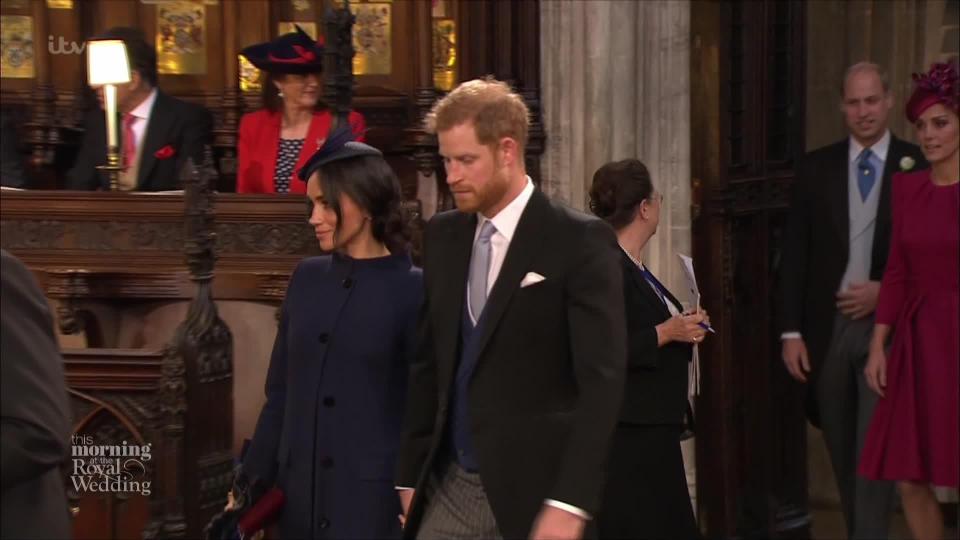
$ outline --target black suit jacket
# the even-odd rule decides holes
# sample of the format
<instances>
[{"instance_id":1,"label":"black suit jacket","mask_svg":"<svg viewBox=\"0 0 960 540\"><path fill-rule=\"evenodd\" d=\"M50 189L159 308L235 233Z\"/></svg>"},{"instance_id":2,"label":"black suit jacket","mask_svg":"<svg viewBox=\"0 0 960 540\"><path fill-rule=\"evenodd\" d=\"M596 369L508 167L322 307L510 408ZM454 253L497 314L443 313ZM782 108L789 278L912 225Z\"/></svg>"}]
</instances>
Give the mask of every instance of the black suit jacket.
<instances>
[{"instance_id":1,"label":"black suit jacket","mask_svg":"<svg viewBox=\"0 0 960 540\"><path fill-rule=\"evenodd\" d=\"M501 533L507 538L526 538L545 499L554 499L595 514L598 508L608 448L621 402L626 354L622 286L615 235L606 223L554 203L537 190L524 210L484 310L477 365L470 383L468 404L471 433L482 482ZM450 410L449 395L457 367L459 334L469 266L477 216L454 211L436 215L426 227L423 257L425 304L421 319L421 350L411 369L406 416L398 467L398 485L417 487L404 535L414 537L424 508L423 489L429 470L437 463ZM545 276L546 280L521 288L521 281L529 271Z\"/></svg>"},{"instance_id":2,"label":"black suit jacket","mask_svg":"<svg viewBox=\"0 0 960 540\"><path fill-rule=\"evenodd\" d=\"M180 189L180 172L189 157L198 164L202 163L205 144L210 144L212 120L206 108L171 97L158 90L145 133L138 172L137 191L159 191ZM106 174L102 174L94 167L106 164L106 133L104 112L98 108L87 114L84 121L85 134L75 163L68 175L68 189L81 190L110 189ZM156 153L168 145L175 151L169 158L157 158Z\"/></svg>"},{"instance_id":3,"label":"black suit jacket","mask_svg":"<svg viewBox=\"0 0 960 540\"><path fill-rule=\"evenodd\" d=\"M0 449L2 492L0 499L0 538L69 538L71 533L63 481L59 466L69 457L68 444L71 430L65 379L60 352L54 336L52 318L45 298L29 270L19 261L5 251L0 251L0 351L2 430Z\"/></svg>"},{"instance_id":4,"label":"black suit jacket","mask_svg":"<svg viewBox=\"0 0 960 540\"><path fill-rule=\"evenodd\" d=\"M621 423L638 424L682 424L684 415L687 411L688 369L692 356L692 344L674 341L659 348L655 326L671 318L669 310L656 294L635 264L621 250L621 263L623 268L624 292L627 326L628 360L625 395L620 417ZM682 304L667 290L667 298L682 312Z\"/></svg>"},{"instance_id":5,"label":"black suit jacket","mask_svg":"<svg viewBox=\"0 0 960 540\"><path fill-rule=\"evenodd\" d=\"M813 372L808 379L812 388L831 339L836 300L835 295L847 266L849 254L849 206L848 201L849 139L807 153L799 164L785 231L780 271L780 332L800 331L806 343ZM881 280L886 265L891 231L891 217L890 204L892 175L900 170L901 159L909 155L915 162L913 170L927 168L928 164L917 146L891 136L880 189L871 260L870 280ZM817 416L813 401L808 399L808 413L816 424Z\"/></svg>"}]
</instances>

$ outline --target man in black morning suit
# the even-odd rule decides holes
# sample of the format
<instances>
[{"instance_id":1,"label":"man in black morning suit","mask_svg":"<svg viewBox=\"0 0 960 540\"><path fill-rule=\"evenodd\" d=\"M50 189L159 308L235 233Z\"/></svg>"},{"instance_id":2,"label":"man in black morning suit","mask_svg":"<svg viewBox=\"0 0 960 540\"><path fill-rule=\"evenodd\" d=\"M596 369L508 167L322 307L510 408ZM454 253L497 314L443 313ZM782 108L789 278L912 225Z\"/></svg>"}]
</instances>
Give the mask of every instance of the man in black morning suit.
<instances>
[{"instance_id":1,"label":"man in black morning suit","mask_svg":"<svg viewBox=\"0 0 960 540\"><path fill-rule=\"evenodd\" d=\"M459 210L436 215L425 229L423 262L426 299L421 321L421 350L411 369L405 425L401 441L397 483L406 516L406 538L580 538L598 508L609 444L621 402L626 356L622 281L615 235L604 222L554 203L534 188L522 165L529 121L526 105L504 84L490 79L466 82L437 103L427 123L437 133L449 184Z\"/></svg>"},{"instance_id":2,"label":"man in black morning suit","mask_svg":"<svg viewBox=\"0 0 960 540\"><path fill-rule=\"evenodd\" d=\"M157 86L157 60L155 50L145 40L142 33L138 29L120 27L109 30L95 39L121 39L126 46L131 69L131 83L117 85L119 143L123 161L128 169L121 174L119 189L129 191L160 191L180 189L179 178L181 170L189 157L199 164L202 160L205 146L210 143L212 119L206 108L179 100L164 93ZM96 166L106 164L106 122L103 110L98 108L87 113L84 119L84 136L74 165L68 174L67 189L84 190L109 189L107 175L97 170ZM103 97L98 88L98 97L103 108Z\"/></svg>"},{"instance_id":3,"label":"man in black morning suit","mask_svg":"<svg viewBox=\"0 0 960 540\"><path fill-rule=\"evenodd\" d=\"M850 137L809 153L800 162L785 234L780 282L782 356L788 371L797 381L808 382L808 405L811 421L821 427L836 477L850 538L886 538L893 491L892 483L866 481L855 474L864 437L877 397L866 385L863 373L873 326L872 319L887 258L891 227L891 175L902 170L913 170L928 167L919 148L894 137L887 128L887 116L894 103L885 74L875 64L863 63L850 67L844 77L842 106Z\"/></svg>"}]
</instances>

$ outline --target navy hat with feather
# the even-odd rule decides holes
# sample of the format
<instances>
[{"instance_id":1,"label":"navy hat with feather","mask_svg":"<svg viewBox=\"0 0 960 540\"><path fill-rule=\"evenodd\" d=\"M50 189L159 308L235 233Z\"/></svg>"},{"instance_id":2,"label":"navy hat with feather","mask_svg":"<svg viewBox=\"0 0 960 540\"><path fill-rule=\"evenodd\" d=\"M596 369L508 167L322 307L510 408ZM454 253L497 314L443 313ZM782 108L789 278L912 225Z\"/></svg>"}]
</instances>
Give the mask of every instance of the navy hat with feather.
<instances>
[{"instance_id":1,"label":"navy hat with feather","mask_svg":"<svg viewBox=\"0 0 960 540\"><path fill-rule=\"evenodd\" d=\"M323 40L313 40L299 25L295 25L295 31L281 35L271 41L257 44L246 47L240 53L259 69L272 73L295 74L301 74L321 72L323 67L322 58L324 50Z\"/></svg>"},{"instance_id":2,"label":"navy hat with feather","mask_svg":"<svg viewBox=\"0 0 960 540\"><path fill-rule=\"evenodd\" d=\"M337 161L364 156L375 156L382 157L382 152L372 146L354 140L354 133L348 125L343 125L329 133L322 146L312 155L298 172L298 176L301 180L306 182L315 171L325 164Z\"/></svg>"}]
</instances>

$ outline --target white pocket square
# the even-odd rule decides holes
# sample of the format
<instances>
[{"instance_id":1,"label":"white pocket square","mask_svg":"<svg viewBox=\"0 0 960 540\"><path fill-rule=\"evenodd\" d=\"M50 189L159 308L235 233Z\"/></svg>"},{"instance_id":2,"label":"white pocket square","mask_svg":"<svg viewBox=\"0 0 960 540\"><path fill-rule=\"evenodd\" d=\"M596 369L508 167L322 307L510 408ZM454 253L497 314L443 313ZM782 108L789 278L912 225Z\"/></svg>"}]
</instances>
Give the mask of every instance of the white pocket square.
<instances>
[{"instance_id":1,"label":"white pocket square","mask_svg":"<svg viewBox=\"0 0 960 540\"><path fill-rule=\"evenodd\" d=\"M523 288L543 281L547 278L535 272L528 272L524 277L521 282L520 286Z\"/></svg>"}]
</instances>

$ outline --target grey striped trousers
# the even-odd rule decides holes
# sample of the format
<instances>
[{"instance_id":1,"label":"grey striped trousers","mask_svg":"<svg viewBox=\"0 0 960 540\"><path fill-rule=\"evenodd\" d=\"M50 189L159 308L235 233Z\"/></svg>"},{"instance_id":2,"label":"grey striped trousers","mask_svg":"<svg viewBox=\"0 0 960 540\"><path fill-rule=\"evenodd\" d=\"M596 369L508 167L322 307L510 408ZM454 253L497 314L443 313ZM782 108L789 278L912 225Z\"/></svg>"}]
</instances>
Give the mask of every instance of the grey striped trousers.
<instances>
[{"instance_id":1,"label":"grey striped trousers","mask_svg":"<svg viewBox=\"0 0 960 540\"><path fill-rule=\"evenodd\" d=\"M452 460L447 464L439 467L431 474L426 486L426 508L417 535L417 540L502 540L478 473L468 473Z\"/></svg>"}]
</instances>

